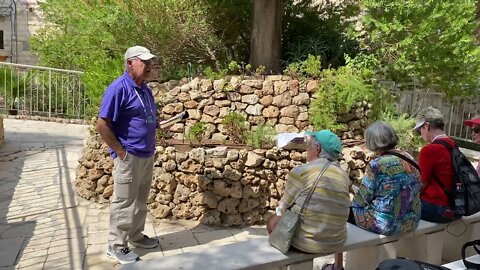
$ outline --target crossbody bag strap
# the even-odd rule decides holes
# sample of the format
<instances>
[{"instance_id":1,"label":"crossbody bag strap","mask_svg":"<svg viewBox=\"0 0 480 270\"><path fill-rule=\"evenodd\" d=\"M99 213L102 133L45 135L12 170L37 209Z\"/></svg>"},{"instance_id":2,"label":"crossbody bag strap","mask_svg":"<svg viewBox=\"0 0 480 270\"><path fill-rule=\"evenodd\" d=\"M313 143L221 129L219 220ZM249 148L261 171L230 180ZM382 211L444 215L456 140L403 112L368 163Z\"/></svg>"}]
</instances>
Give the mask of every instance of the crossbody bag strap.
<instances>
[{"instance_id":1,"label":"crossbody bag strap","mask_svg":"<svg viewBox=\"0 0 480 270\"><path fill-rule=\"evenodd\" d=\"M388 154L396 156L406 161L414 167L420 172L421 171L419 165L414 161L410 158L400 153L392 151L387 151L386 154Z\"/></svg>"},{"instance_id":2,"label":"crossbody bag strap","mask_svg":"<svg viewBox=\"0 0 480 270\"><path fill-rule=\"evenodd\" d=\"M302 215L304 211L304 210L308 204L308 202L313 194L316 187L321 177L332 162L331 161L327 161L329 162L324 166L322 170L317 177L306 198L302 206L300 211L300 215Z\"/></svg>"}]
</instances>

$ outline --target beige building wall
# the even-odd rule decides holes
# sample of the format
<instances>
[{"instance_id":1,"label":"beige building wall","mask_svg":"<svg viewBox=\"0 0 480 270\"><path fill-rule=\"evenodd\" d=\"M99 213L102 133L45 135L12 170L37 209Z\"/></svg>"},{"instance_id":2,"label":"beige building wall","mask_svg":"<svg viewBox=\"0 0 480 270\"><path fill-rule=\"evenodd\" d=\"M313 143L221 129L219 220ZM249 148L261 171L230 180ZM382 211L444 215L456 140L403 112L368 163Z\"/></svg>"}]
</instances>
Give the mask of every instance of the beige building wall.
<instances>
[{"instance_id":1,"label":"beige building wall","mask_svg":"<svg viewBox=\"0 0 480 270\"><path fill-rule=\"evenodd\" d=\"M0 30L3 31L3 49L0 47L0 60L2 61L22 64L37 65L37 57L31 53L28 41L31 36L42 26L43 22L39 7L39 0L0 0Z\"/></svg>"}]
</instances>

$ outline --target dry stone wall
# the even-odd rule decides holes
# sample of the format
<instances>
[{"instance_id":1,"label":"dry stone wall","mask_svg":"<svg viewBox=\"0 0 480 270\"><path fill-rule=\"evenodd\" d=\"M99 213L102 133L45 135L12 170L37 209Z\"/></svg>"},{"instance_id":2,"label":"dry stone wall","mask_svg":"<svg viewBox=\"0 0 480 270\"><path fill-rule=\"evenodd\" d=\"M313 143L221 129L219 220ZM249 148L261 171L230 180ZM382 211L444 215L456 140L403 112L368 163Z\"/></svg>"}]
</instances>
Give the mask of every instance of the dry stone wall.
<instances>
[{"instance_id":1,"label":"dry stone wall","mask_svg":"<svg viewBox=\"0 0 480 270\"><path fill-rule=\"evenodd\" d=\"M228 225L255 224L264 222L267 214L277 206L285 185L287 173L294 167L306 161L306 152L297 150L261 149L233 149L222 146L212 148L198 147L186 151L178 149L174 146L157 146L154 165L154 175L148 201L148 208L155 217L199 220L203 223L217 225L221 224ZM155 97L163 102L162 117L168 117L187 109L192 117L184 124L177 124L170 129L176 139L182 139L187 129L198 121L206 122L209 126L208 138L216 140L229 139L220 122L231 110L245 114L251 126L268 122L279 132L297 132L309 128L307 109L318 83L314 81L300 82L284 76L267 76L264 80L236 77L213 81L203 79L195 79L188 83L174 82L152 85ZM98 135L93 132L88 140L77 170L76 189L79 196L101 202L107 202L113 193L112 162L105 144ZM339 120L347 124L347 128L340 133L344 143L343 158L341 165L348 172L353 180L362 178L365 165L374 155L362 148L361 141L369 112L368 104L360 103L348 112L339 114Z\"/></svg>"},{"instance_id":2,"label":"dry stone wall","mask_svg":"<svg viewBox=\"0 0 480 270\"><path fill-rule=\"evenodd\" d=\"M261 79L252 77L231 76L225 79L213 80L196 78L189 82L181 82L173 81L163 84L151 84L155 96L163 105L161 109L161 118L166 119L185 110L189 112L190 118L184 123L177 123L169 129L175 139L183 139L189 128L198 122L206 123L205 139L210 139L222 141L230 139L221 123L223 118L233 111L243 114L251 126L256 126L265 123L275 127L277 132L297 132L313 128L309 125L308 116L308 106L313 98L313 94L319 85L316 80L303 81L293 80L289 76L273 75ZM371 111L369 105L365 103L360 103L347 112L340 112L338 116L338 122L347 124L345 129L340 131L342 139L352 139L361 140L367 123L367 118Z\"/></svg>"}]
</instances>

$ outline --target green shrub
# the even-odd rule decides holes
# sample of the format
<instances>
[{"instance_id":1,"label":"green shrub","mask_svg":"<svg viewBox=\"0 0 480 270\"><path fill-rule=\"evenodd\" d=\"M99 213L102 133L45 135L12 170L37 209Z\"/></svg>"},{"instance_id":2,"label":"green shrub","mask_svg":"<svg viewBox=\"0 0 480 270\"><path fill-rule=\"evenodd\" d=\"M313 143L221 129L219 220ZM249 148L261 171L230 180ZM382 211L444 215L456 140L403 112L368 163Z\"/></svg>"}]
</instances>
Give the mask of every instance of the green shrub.
<instances>
[{"instance_id":1,"label":"green shrub","mask_svg":"<svg viewBox=\"0 0 480 270\"><path fill-rule=\"evenodd\" d=\"M223 118L221 123L224 127L227 133L231 139L235 142L243 144L246 142L246 137L248 130L248 128L246 124L246 118L242 115L240 113L234 112L230 112L228 115Z\"/></svg>"},{"instance_id":2,"label":"green shrub","mask_svg":"<svg viewBox=\"0 0 480 270\"><path fill-rule=\"evenodd\" d=\"M267 149L273 147L275 144L275 138L276 132L274 128L268 125L259 125L256 129L249 131L246 136L246 144L255 148L263 148Z\"/></svg>"},{"instance_id":3,"label":"green shrub","mask_svg":"<svg viewBox=\"0 0 480 270\"><path fill-rule=\"evenodd\" d=\"M402 114L398 115L390 111L385 111L380 115L379 119L384 121L390 124L395 130L399 138L399 142L398 147L412 154L412 156L415 151L419 151L421 147L425 144L422 138L413 131L413 127L415 126L415 119L407 114Z\"/></svg>"},{"instance_id":4,"label":"green shrub","mask_svg":"<svg viewBox=\"0 0 480 270\"><path fill-rule=\"evenodd\" d=\"M294 77L305 78L307 77L312 78L317 78L321 76L322 70L321 57L319 56L308 55L307 59L303 61L295 62L288 65L284 71L284 73L290 76Z\"/></svg>"},{"instance_id":5,"label":"green shrub","mask_svg":"<svg viewBox=\"0 0 480 270\"><path fill-rule=\"evenodd\" d=\"M190 128L186 135L187 140L191 143L196 142L194 141L200 142L203 138L204 134L206 130L206 127L204 122L197 122L191 127Z\"/></svg>"}]
</instances>

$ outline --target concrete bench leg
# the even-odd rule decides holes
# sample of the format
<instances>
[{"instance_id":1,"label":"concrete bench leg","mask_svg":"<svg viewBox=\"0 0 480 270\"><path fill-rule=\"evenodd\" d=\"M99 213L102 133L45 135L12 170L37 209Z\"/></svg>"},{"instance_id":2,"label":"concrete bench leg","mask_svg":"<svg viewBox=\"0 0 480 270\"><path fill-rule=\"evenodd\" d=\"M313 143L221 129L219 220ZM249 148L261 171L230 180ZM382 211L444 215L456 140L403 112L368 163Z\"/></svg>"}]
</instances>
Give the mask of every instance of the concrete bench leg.
<instances>
[{"instance_id":1,"label":"concrete bench leg","mask_svg":"<svg viewBox=\"0 0 480 270\"><path fill-rule=\"evenodd\" d=\"M397 256L402 257L423 261L438 265L442 263L443 235L443 230L431 233L407 238L403 238L398 241L397 248Z\"/></svg>"},{"instance_id":2,"label":"concrete bench leg","mask_svg":"<svg viewBox=\"0 0 480 270\"><path fill-rule=\"evenodd\" d=\"M474 240L479 239L480 235L480 222L470 223L459 220L451 223L447 226L443 235L445 243L443 250L443 260L448 262L460 260L461 258L461 249L464 243ZM470 256L475 255L475 252L471 250L467 250L466 256Z\"/></svg>"},{"instance_id":3,"label":"concrete bench leg","mask_svg":"<svg viewBox=\"0 0 480 270\"><path fill-rule=\"evenodd\" d=\"M345 270L370 269L375 269L382 260L390 258L396 258L396 242L391 243L387 243L380 245L358 249L346 252Z\"/></svg>"},{"instance_id":4,"label":"concrete bench leg","mask_svg":"<svg viewBox=\"0 0 480 270\"><path fill-rule=\"evenodd\" d=\"M313 259L311 260L302 262L286 266L285 268L284 266L284 270L312 270L313 268Z\"/></svg>"}]
</instances>

